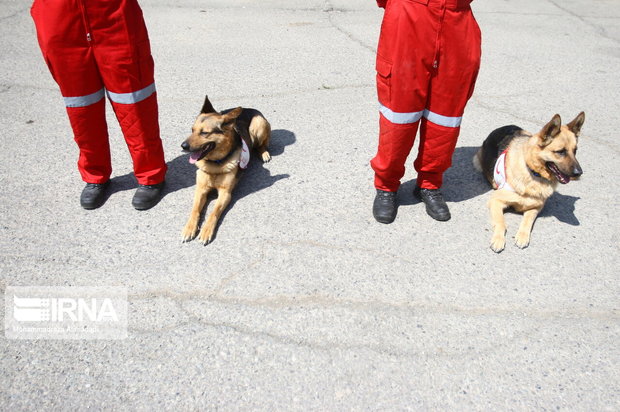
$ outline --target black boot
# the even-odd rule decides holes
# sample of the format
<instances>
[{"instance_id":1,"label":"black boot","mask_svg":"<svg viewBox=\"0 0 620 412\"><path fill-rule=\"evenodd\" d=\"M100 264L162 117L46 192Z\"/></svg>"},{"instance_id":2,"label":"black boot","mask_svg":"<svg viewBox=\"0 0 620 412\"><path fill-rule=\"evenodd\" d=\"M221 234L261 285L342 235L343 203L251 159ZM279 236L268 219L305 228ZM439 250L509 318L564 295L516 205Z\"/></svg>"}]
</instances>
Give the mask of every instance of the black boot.
<instances>
[{"instance_id":1,"label":"black boot","mask_svg":"<svg viewBox=\"0 0 620 412\"><path fill-rule=\"evenodd\" d=\"M100 207L104 203L106 191L110 183L109 179L107 182L100 184L91 183L87 183L82 192L80 198L80 204L84 209L89 210L95 209Z\"/></svg>"},{"instance_id":2,"label":"black boot","mask_svg":"<svg viewBox=\"0 0 620 412\"><path fill-rule=\"evenodd\" d=\"M395 218L397 213L396 196L396 192L390 192L377 189L377 193L373 205L373 216L378 222L387 224L393 222Z\"/></svg>"},{"instance_id":3,"label":"black boot","mask_svg":"<svg viewBox=\"0 0 620 412\"><path fill-rule=\"evenodd\" d=\"M136 191L132 200L132 204L135 209L140 210L146 210L151 208L157 204L161 198L161 196L165 182L161 182L161 183L153 185L140 185Z\"/></svg>"},{"instance_id":4,"label":"black boot","mask_svg":"<svg viewBox=\"0 0 620 412\"><path fill-rule=\"evenodd\" d=\"M425 189L417 187L413 191L414 196L421 200L425 203L427 214L437 221L445 221L450 220L451 216L447 205L439 189Z\"/></svg>"}]
</instances>

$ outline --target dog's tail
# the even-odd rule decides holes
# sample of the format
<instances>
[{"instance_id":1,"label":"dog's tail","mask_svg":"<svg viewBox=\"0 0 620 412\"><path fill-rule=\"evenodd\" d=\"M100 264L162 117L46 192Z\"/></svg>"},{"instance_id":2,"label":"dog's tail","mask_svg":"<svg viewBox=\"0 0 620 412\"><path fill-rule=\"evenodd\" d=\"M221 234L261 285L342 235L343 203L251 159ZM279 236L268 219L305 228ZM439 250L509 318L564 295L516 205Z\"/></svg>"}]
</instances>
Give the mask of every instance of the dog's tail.
<instances>
[{"instance_id":1,"label":"dog's tail","mask_svg":"<svg viewBox=\"0 0 620 412\"><path fill-rule=\"evenodd\" d=\"M474 168L480 172L483 172L482 167L481 161L482 153L482 148L480 148L473 158L473 164Z\"/></svg>"}]
</instances>

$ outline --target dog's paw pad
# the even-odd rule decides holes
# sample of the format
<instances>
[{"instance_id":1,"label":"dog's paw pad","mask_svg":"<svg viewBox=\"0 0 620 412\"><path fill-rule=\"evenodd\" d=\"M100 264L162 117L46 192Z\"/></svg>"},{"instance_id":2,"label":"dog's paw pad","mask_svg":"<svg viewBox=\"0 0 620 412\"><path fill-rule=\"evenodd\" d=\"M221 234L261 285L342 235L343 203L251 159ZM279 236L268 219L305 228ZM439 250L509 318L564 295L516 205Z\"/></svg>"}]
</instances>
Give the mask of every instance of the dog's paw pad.
<instances>
[{"instance_id":1,"label":"dog's paw pad","mask_svg":"<svg viewBox=\"0 0 620 412\"><path fill-rule=\"evenodd\" d=\"M262 161L265 163L269 162L271 159L271 154L270 156L269 152L265 151L262 155Z\"/></svg>"}]
</instances>

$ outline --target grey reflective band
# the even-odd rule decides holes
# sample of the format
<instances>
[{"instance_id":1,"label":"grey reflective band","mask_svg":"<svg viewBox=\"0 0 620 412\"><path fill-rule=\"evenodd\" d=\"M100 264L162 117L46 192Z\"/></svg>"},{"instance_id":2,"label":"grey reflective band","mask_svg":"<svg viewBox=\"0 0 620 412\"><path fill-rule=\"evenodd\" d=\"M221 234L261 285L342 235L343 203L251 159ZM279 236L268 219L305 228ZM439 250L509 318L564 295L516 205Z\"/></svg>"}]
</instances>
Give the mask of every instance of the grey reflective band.
<instances>
[{"instance_id":1,"label":"grey reflective band","mask_svg":"<svg viewBox=\"0 0 620 412\"><path fill-rule=\"evenodd\" d=\"M449 117L437 114L432 112L428 110L424 110L424 116L429 121L438 125L442 126L455 128L460 126L463 117Z\"/></svg>"},{"instance_id":2,"label":"grey reflective band","mask_svg":"<svg viewBox=\"0 0 620 412\"><path fill-rule=\"evenodd\" d=\"M79 107L85 107L91 105L100 101L104 96L104 88L94 93L87 95L83 96L71 97L64 97L64 100L66 107L70 107L74 108Z\"/></svg>"},{"instance_id":3,"label":"grey reflective band","mask_svg":"<svg viewBox=\"0 0 620 412\"><path fill-rule=\"evenodd\" d=\"M380 103L379 109L383 116L392 123L397 124L412 124L424 117L429 121L438 125L452 128L459 127L462 121L462 117L450 117L437 114L426 109L422 111L405 113L395 112Z\"/></svg>"},{"instance_id":4,"label":"grey reflective band","mask_svg":"<svg viewBox=\"0 0 620 412\"><path fill-rule=\"evenodd\" d=\"M138 91L129 93L114 93L106 90L108 97L112 102L123 104L134 104L146 99L150 96L156 91L154 82L152 84Z\"/></svg>"},{"instance_id":5,"label":"grey reflective band","mask_svg":"<svg viewBox=\"0 0 620 412\"><path fill-rule=\"evenodd\" d=\"M424 111L415 112L407 113L403 113L395 112L384 106L380 102L380 111L386 119L395 124L408 124L417 122L423 115Z\"/></svg>"}]
</instances>

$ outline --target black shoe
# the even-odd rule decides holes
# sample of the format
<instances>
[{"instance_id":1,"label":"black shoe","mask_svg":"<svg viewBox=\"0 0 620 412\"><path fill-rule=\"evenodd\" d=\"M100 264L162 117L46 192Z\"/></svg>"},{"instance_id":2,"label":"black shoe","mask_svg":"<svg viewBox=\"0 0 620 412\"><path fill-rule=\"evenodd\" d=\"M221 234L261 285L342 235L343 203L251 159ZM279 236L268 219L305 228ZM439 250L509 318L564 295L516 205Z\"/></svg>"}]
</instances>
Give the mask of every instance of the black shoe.
<instances>
[{"instance_id":1,"label":"black shoe","mask_svg":"<svg viewBox=\"0 0 620 412\"><path fill-rule=\"evenodd\" d=\"M373 216L378 222L387 224L393 222L395 218L397 213L396 196L396 192L390 192L377 189L377 193L373 205Z\"/></svg>"},{"instance_id":2,"label":"black shoe","mask_svg":"<svg viewBox=\"0 0 620 412\"><path fill-rule=\"evenodd\" d=\"M416 187L413 193L416 197L424 202L426 206L426 211L429 216L438 221L445 221L450 220L451 216L447 205L439 189L425 189Z\"/></svg>"},{"instance_id":3,"label":"black shoe","mask_svg":"<svg viewBox=\"0 0 620 412\"><path fill-rule=\"evenodd\" d=\"M161 198L162 191L164 186L165 182L160 182L162 183L151 185L140 185L136 191L132 200L132 204L135 209L140 210L146 210L151 208L157 204Z\"/></svg>"},{"instance_id":4,"label":"black shoe","mask_svg":"<svg viewBox=\"0 0 620 412\"><path fill-rule=\"evenodd\" d=\"M80 204L84 209L89 210L95 209L100 207L103 203L105 199L106 190L110 183L109 179L107 182L100 184L91 183L87 183L82 192L80 198Z\"/></svg>"}]
</instances>

